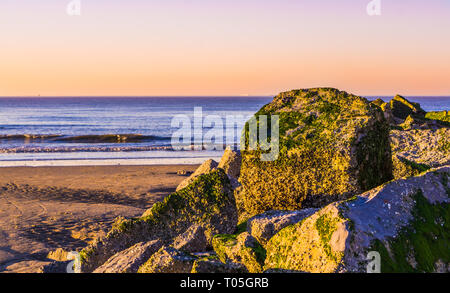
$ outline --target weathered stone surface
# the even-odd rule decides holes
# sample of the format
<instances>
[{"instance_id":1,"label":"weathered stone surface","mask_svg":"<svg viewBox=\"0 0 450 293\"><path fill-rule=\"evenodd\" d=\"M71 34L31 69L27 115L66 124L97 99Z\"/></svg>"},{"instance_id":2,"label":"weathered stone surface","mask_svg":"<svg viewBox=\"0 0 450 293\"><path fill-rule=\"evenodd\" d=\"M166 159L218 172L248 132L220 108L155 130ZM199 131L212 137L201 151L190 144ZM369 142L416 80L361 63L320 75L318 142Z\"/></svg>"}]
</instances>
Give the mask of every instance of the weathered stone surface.
<instances>
[{"instance_id":1,"label":"weathered stone surface","mask_svg":"<svg viewBox=\"0 0 450 293\"><path fill-rule=\"evenodd\" d=\"M184 232L194 224L202 225L206 239L211 242L213 235L224 233L233 233L237 224L237 211L229 179L223 170L219 169L208 174L202 175L187 187L166 197L163 202L155 204L145 216L137 219L118 221L108 233L106 237L98 239L80 253L82 261L82 272L91 272L103 264L113 255L130 247L139 242L145 242L155 239L159 239L166 245L170 244L174 238Z\"/></svg>"},{"instance_id":2,"label":"weathered stone surface","mask_svg":"<svg viewBox=\"0 0 450 293\"><path fill-rule=\"evenodd\" d=\"M380 108L364 98L352 95L335 89L323 88L288 91L275 97L273 101L262 108L256 115L279 115L280 142L280 151L277 161L265 162L260 159L261 150L242 150L242 164L239 182L243 185L241 190L235 192L241 220L269 210L297 210L307 207L319 207L338 199L342 199L368 190L392 179L392 164L389 143L389 126Z\"/></svg>"},{"instance_id":3,"label":"weathered stone surface","mask_svg":"<svg viewBox=\"0 0 450 293\"><path fill-rule=\"evenodd\" d=\"M186 252L198 252L205 251L208 246L208 240L206 239L205 232L202 226L198 225L199 224L194 224L185 232L174 239L172 246L178 250Z\"/></svg>"},{"instance_id":4,"label":"weathered stone surface","mask_svg":"<svg viewBox=\"0 0 450 293\"><path fill-rule=\"evenodd\" d=\"M178 191L186 187L190 184L197 178L202 175L207 174L213 171L217 168L218 164L217 162L211 159L207 160L203 163L203 164L199 166L195 172L190 176L181 182L178 186L176 190L177 191Z\"/></svg>"},{"instance_id":5,"label":"weathered stone surface","mask_svg":"<svg viewBox=\"0 0 450 293\"><path fill-rule=\"evenodd\" d=\"M371 102L371 103L379 107L383 112L385 118L389 124L395 124L396 122L396 120L392 112L392 110L390 106L390 103L386 103L381 99L377 99Z\"/></svg>"},{"instance_id":6,"label":"weathered stone surface","mask_svg":"<svg viewBox=\"0 0 450 293\"><path fill-rule=\"evenodd\" d=\"M213 240L213 247L219 259L224 263L231 262L243 264L250 273L262 273L262 264L264 263L265 253L264 249L247 231L238 235L216 235Z\"/></svg>"},{"instance_id":7,"label":"weathered stone surface","mask_svg":"<svg viewBox=\"0 0 450 293\"><path fill-rule=\"evenodd\" d=\"M192 269L194 262L196 259L195 257L189 254L179 251L172 247L163 247L157 252L143 265L139 268L138 273L190 273Z\"/></svg>"},{"instance_id":8,"label":"weathered stone surface","mask_svg":"<svg viewBox=\"0 0 450 293\"><path fill-rule=\"evenodd\" d=\"M59 261L67 261L68 259L68 254L70 253L61 248L59 248L54 251L49 252L47 256L47 258L52 260Z\"/></svg>"},{"instance_id":9,"label":"weathered stone surface","mask_svg":"<svg viewBox=\"0 0 450 293\"><path fill-rule=\"evenodd\" d=\"M410 115L414 117L424 117L426 112L420 107L420 104L411 102L399 95L397 95L390 101L389 105L392 111L392 114L396 117L401 119L405 119Z\"/></svg>"},{"instance_id":10,"label":"weathered stone surface","mask_svg":"<svg viewBox=\"0 0 450 293\"><path fill-rule=\"evenodd\" d=\"M227 148L224 153L219 163L218 168L222 168L228 176L234 188L238 186L239 185L238 181L240 174L241 165L242 157L240 151L236 151L231 149L232 148Z\"/></svg>"},{"instance_id":11,"label":"weathered stone surface","mask_svg":"<svg viewBox=\"0 0 450 293\"><path fill-rule=\"evenodd\" d=\"M195 261L191 272L194 273L248 273L248 271L243 264L235 263L230 262L224 263L219 260L215 259L209 259L205 258L201 259Z\"/></svg>"},{"instance_id":12,"label":"weathered stone surface","mask_svg":"<svg viewBox=\"0 0 450 293\"><path fill-rule=\"evenodd\" d=\"M158 240L154 240L147 242L142 242L138 243L131 247L123 251L116 254L109 259L100 267L93 271L95 273L136 273L141 265L145 263L150 257L162 247L162 242Z\"/></svg>"},{"instance_id":13,"label":"weathered stone surface","mask_svg":"<svg viewBox=\"0 0 450 293\"><path fill-rule=\"evenodd\" d=\"M367 268L367 256L370 251L378 251L381 255L381 272L422 272L435 271L437 262L450 263L450 255L448 247L448 233L450 226L450 167L444 167L419 176L397 180L371 190L351 200L333 203L321 209L303 221L285 228L271 238L267 246L267 256L264 269L281 269L311 272L365 272Z\"/></svg>"},{"instance_id":14,"label":"weathered stone surface","mask_svg":"<svg viewBox=\"0 0 450 293\"><path fill-rule=\"evenodd\" d=\"M51 274L55 274L68 273L68 269L67 269L69 265L72 261L71 260L65 261L57 261L49 262L49 263L42 266L38 269L38 273Z\"/></svg>"},{"instance_id":15,"label":"weathered stone surface","mask_svg":"<svg viewBox=\"0 0 450 293\"><path fill-rule=\"evenodd\" d=\"M417 171L422 172L430 167L438 167L450 164L450 127L439 127L434 129L419 130L415 129L406 131L394 130L390 131L390 139L392 151L394 167L394 177L398 178L406 176L418 175ZM417 170L412 172L404 170L410 168ZM406 166L403 165L406 159Z\"/></svg>"},{"instance_id":16,"label":"weathered stone surface","mask_svg":"<svg viewBox=\"0 0 450 293\"><path fill-rule=\"evenodd\" d=\"M273 237L277 232L286 227L297 223L317 211L317 209L305 209L298 211L269 211L262 214L256 216L248 220L247 225L247 231L264 247L271 237Z\"/></svg>"}]
</instances>

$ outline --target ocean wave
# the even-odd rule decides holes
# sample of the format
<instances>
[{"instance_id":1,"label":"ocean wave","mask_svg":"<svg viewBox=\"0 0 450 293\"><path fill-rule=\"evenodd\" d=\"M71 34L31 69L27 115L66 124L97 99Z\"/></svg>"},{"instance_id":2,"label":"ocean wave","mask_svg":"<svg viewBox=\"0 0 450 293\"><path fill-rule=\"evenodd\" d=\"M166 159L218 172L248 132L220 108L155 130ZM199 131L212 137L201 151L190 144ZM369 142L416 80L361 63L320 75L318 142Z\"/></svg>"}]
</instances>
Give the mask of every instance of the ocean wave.
<instances>
[{"instance_id":1,"label":"ocean wave","mask_svg":"<svg viewBox=\"0 0 450 293\"><path fill-rule=\"evenodd\" d=\"M59 143L57 142L65 143L88 143L92 144L99 143L137 143L161 141L168 141L172 138L169 137L148 135L134 134L113 134L91 135L80 135L74 136L62 135L58 135L24 134L11 134L6 135L0 135L0 142L10 142L12 141L25 143Z\"/></svg>"}]
</instances>

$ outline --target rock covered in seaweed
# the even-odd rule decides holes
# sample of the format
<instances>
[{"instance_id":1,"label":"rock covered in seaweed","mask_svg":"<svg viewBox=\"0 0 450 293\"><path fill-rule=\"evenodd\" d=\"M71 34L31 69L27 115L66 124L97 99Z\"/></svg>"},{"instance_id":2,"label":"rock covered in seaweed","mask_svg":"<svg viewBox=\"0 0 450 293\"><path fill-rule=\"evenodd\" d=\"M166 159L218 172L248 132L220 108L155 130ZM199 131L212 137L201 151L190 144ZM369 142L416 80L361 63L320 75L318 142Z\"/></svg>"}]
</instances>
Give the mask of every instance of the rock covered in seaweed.
<instances>
[{"instance_id":1,"label":"rock covered in seaweed","mask_svg":"<svg viewBox=\"0 0 450 293\"><path fill-rule=\"evenodd\" d=\"M288 226L295 224L314 213L318 209L305 209L298 211L269 211L251 218L247 223L247 231L264 247L271 238L282 229Z\"/></svg>"},{"instance_id":2,"label":"rock covered in seaweed","mask_svg":"<svg viewBox=\"0 0 450 293\"><path fill-rule=\"evenodd\" d=\"M374 251L381 254L381 272L432 272L442 268L442 263L449 269L450 261L448 234L450 227L450 167L444 167L419 176L394 181L369 191L351 200L338 202L328 205L303 221L284 228L268 242L265 269L281 269L311 272L366 272L368 252Z\"/></svg>"},{"instance_id":3,"label":"rock covered in seaweed","mask_svg":"<svg viewBox=\"0 0 450 293\"><path fill-rule=\"evenodd\" d=\"M233 233L237 223L237 212L230 182L223 170L218 170L199 176L188 186L168 196L161 202L157 203L141 218L120 221L116 222L111 230L105 237L98 239L80 253L82 261L82 272L91 272L103 264L113 255L138 243L158 239L167 246L179 235L183 233L194 224L202 226L207 242L211 243L213 235L224 233Z\"/></svg>"},{"instance_id":4,"label":"rock covered in seaweed","mask_svg":"<svg viewBox=\"0 0 450 293\"><path fill-rule=\"evenodd\" d=\"M389 126L380 108L365 99L336 89L323 88L290 91L279 94L273 101L262 108L256 115L279 115L280 145L280 153L277 160L270 162L263 162L260 158L261 150L242 150L242 164L240 176L241 189L235 193L241 220L269 210L296 210L306 207L322 206L334 200L345 198L370 189L392 179L392 165L389 141Z\"/></svg>"},{"instance_id":5,"label":"rock covered in seaweed","mask_svg":"<svg viewBox=\"0 0 450 293\"><path fill-rule=\"evenodd\" d=\"M190 184L197 178L202 175L207 174L213 171L217 168L218 164L217 162L211 159L207 160L198 167L194 173L180 183L177 188L176 191L178 191L186 187Z\"/></svg>"},{"instance_id":6,"label":"rock covered in seaweed","mask_svg":"<svg viewBox=\"0 0 450 293\"><path fill-rule=\"evenodd\" d=\"M264 262L265 254L264 250L254 237L253 237L248 232L244 232L238 235L216 235L213 240L213 247L219 259L224 263L232 262L233 263L239 263L245 266L250 273L262 273L262 266Z\"/></svg>"},{"instance_id":7,"label":"rock covered in seaweed","mask_svg":"<svg viewBox=\"0 0 450 293\"><path fill-rule=\"evenodd\" d=\"M402 119L406 119L407 117L411 115L413 117L424 117L426 113L420 106L420 104L412 102L403 97L399 95L396 95L389 103L389 108L391 109L393 116Z\"/></svg>"}]
</instances>

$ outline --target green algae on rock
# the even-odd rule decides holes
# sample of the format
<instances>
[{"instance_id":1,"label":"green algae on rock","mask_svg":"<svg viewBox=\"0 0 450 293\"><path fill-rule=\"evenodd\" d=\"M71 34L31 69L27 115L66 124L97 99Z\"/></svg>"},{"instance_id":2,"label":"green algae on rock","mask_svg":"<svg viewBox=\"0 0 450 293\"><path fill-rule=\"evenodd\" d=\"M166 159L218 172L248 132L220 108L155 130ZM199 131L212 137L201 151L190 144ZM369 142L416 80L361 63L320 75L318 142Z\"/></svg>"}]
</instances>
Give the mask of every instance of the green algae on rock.
<instances>
[{"instance_id":1,"label":"green algae on rock","mask_svg":"<svg viewBox=\"0 0 450 293\"><path fill-rule=\"evenodd\" d=\"M380 108L363 98L330 88L318 88L291 91L279 94L272 102L266 105L255 114L257 120L260 115L279 115L280 151L277 161L265 162L260 159L261 150L242 150L242 164L240 178L241 188L235 192L241 220L269 210L296 210L306 207L322 206L334 200L345 198L372 188L392 179L392 166L389 142L389 126ZM244 133L245 139L249 136L247 123Z\"/></svg>"},{"instance_id":2,"label":"green algae on rock","mask_svg":"<svg viewBox=\"0 0 450 293\"><path fill-rule=\"evenodd\" d=\"M236 235L219 234L215 236L213 240L213 247L219 259L224 263L230 262L243 264L250 273L261 273L265 257L265 249L247 232Z\"/></svg>"},{"instance_id":3,"label":"green algae on rock","mask_svg":"<svg viewBox=\"0 0 450 293\"><path fill-rule=\"evenodd\" d=\"M159 239L165 244L169 244L174 238L183 233L194 224L201 225L207 239L210 244L213 236L220 233L233 233L237 224L237 212L230 182L223 170L219 169L210 173L199 176L188 186L168 196L161 202L155 204L142 218L118 221L104 238L97 239L93 244L86 248L80 253L82 260L82 272L90 272L101 265L114 254L124 250L139 242Z\"/></svg>"},{"instance_id":4,"label":"green algae on rock","mask_svg":"<svg viewBox=\"0 0 450 293\"><path fill-rule=\"evenodd\" d=\"M391 109L394 116L401 119L406 119L410 114L414 117L424 117L426 112L422 109L418 103L411 102L405 98L399 95L396 95L389 103L389 105Z\"/></svg>"},{"instance_id":5,"label":"green algae on rock","mask_svg":"<svg viewBox=\"0 0 450 293\"><path fill-rule=\"evenodd\" d=\"M367 256L369 252L375 251L381 254L381 272L428 272L450 268L450 231L449 227L450 215L450 167L443 167L418 176L390 182L367 192L350 200L333 203L300 222L285 228L271 238L266 248L267 253L265 269L279 269L312 272L367 272Z\"/></svg>"}]
</instances>

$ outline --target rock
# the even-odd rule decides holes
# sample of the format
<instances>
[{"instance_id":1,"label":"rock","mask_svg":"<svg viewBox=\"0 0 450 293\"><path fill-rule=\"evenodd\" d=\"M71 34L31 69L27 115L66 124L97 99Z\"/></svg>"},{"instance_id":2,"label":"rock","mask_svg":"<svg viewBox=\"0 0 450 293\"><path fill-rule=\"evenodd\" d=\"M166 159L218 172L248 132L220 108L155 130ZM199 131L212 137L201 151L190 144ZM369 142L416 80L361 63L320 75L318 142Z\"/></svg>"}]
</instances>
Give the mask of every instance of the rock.
<instances>
[{"instance_id":1,"label":"rock","mask_svg":"<svg viewBox=\"0 0 450 293\"><path fill-rule=\"evenodd\" d=\"M450 126L450 111L441 111L439 112L430 112L426 113L425 118L437 121L443 122L444 125Z\"/></svg>"},{"instance_id":2,"label":"rock","mask_svg":"<svg viewBox=\"0 0 450 293\"><path fill-rule=\"evenodd\" d=\"M82 272L91 272L106 262L111 256L140 242L147 242L158 238L165 245L169 245L178 236L194 224L202 225L208 243L211 243L213 235L224 233L233 233L237 224L237 212L232 190L228 177L223 170L219 169L208 174L202 175L197 178L187 187L166 197L162 202L157 203L142 217L136 219L117 221L105 237L97 239L94 243L80 252Z\"/></svg>"},{"instance_id":3,"label":"rock","mask_svg":"<svg viewBox=\"0 0 450 293\"><path fill-rule=\"evenodd\" d=\"M172 247L163 247L157 252L143 265L139 268L138 273L190 273L192 269L194 262L196 259L195 257L189 254L179 251Z\"/></svg>"},{"instance_id":4,"label":"rock","mask_svg":"<svg viewBox=\"0 0 450 293\"><path fill-rule=\"evenodd\" d=\"M295 224L317 211L317 209L305 209L298 211L269 211L262 214L256 216L248 220L247 225L247 231L264 247L271 237L272 237L279 231L287 226Z\"/></svg>"},{"instance_id":5,"label":"rock","mask_svg":"<svg viewBox=\"0 0 450 293\"><path fill-rule=\"evenodd\" d=\"M57 250L49 252L47 256L47 258L55 261L67 261L68 259L68 254L70 253L61 248L58 248Z\"/></svg>"},{"instance_id":6,"label":"rock","mask_svg":"<svg viewBox=\"0 0 450 293\"><path fill-rule=\"evenodd\" d=\"M425 167L435 167L434 168L450 164L450 127L440 127L435 129L426 129L422 130L414 129L406 131L396 130L392 130L390 133L390 140L394 165L394 174L396 178L402 177L402 172L400 172L403 168L396 159L401 158L413 163L409 164L422 165ZM413 173L410 175L417 175L417 173Z\"/></svg>"},{"instance_id":7,"label":"rock","mask_svg":"<svg viewBox=\"0 0 450 293\"><path fill-rule=\"evenodd\" d=\"M277 160L271 162L261 161L261 150L242 150L242 166L239 180L243 188L235 192L241 220L271 210L297 210L307 207L321 207L333 201L350 197L377 186L392 179L392 165L389 141L389 125L379 107L362 98L335 89L317 88L285 92L275 97L273 101L262 108L256 115L279 115L279 128L280 132L279 145L280 152Z\"/></svg>"},{"instance_id":8,"label":"rock","mask_svg":"<svg viewBox=\"0 0 450 293\"><path fill-rule=\"evenodd\" d=\"M174 243L171 245L178 250L186 252L198 252L207 250L208 242L206 238L204 230L200 225L194 224L187 231L175 238Z\"/></svg>"},{"instance_id":9,"label":"rock","mask_svg":"<svg viewBox=\"0 0 450 293\"><path fill-rule=\"evenodd\" d=\"M42 266L38 269L38 273L51 274L55 274L68 273L68 268L69 264L73 261L70 260L68 261L54 261L49 263Z\"/></svg>"},{"instance_id":10,"label":"rock","mask_svg":"<svg viewBox=\"0 0 450 293\"><path fill-rule=\"evenodd\" d=\"M227 148L224 153L219 163L218 168L222 168L228 176L229 177L231 182L237 184L238 184L238 180L240 175L241 163L242 159L240 151L235 151L230 148Z\"/></svg>"},{"instance_id":11,"label":"rock","mask_svg":"<svg viewBox=\"0 0 450 293\"><path fill-rule=\"evenodd\" d=\"M142 242L138 243L131 247L123 251L116 254L109 259L100 267L93 271L95 273L136 273L141 265L145 263L150 257L162 247L161 241L157 240L146 242Z\"/></svg>"},{"instance_id":12,"label":"rock","mask_svg":"<svg viewBox=\"0 0 450 293\"><path fill-rule=\"evenodd\" d=\"M178 191L186 187L190 184L197 178L202 175L207 174L213 171L217 168L218 164L217 162L211 159L210 159L206 161L201 165L200 165L192 175L181 182L178 186L176 190L177 191Z\"/></svg>"},{"instance_id":13,"label":"rock","mask_svg":"<svg viewBox=\"0 0 450 293\"><path fill-rule=\"evenodd\" d=\"M219 260L215 259L210 259L204 258L206 259L200 259L195 261L193 265L191 273L226 273L230 274L239 273L248 273L248 272L244 265L230 262L224 263Z\"/></svg>"},{"instance_id":14,"label":"rock","mask_svg":"<svg viewBox=\"0 0 450 293\"><path fill-rule=\"evenodd\" d=\"M213 240L213 247L219 259L224 263L230 262L243 264L250 273L262 273L262 264L264 263L265 253L264 249L247 231L238 235L216 235Z\"/></svg>"},{"instance_id":15,"label":"rock","mask_svg":"<svg viewBox=\"0 0 450 293\"><path fill-rule=\"evenodd\" d=\"M396 124L396 121L394 116L393 115L392 110L390 106L390 103L386 103L381 99L377 99L371 102L371 103L379 107L383 112L385 118L389 124Z\"/></svg>"},{"instance_id":16,"label":"rock","mask_svg":"<svg viewBox=\"0 0 450 293\"><path fill-rule=\"evenodd\" d=\"M267 245L267 254L264 269L283 269L318 273L347 272L365 272L374 252L381 255L381 272L433 272L439 261L449 262L448 237L450 213L450 167L443 167L419 176L390 182L360 195L350 200L333 203L321 209L303 221L285 228L272 237Z\"/></svg>"},{"instance_id":17,"label":"rock","mask_svg":"<svg viewBox=\"0 0 450 293\"><path fill-rule=\"evenodd\" d=\"M389 105L392 111L393 116L402 119L406 119L410 114L414 117L424 117L426 112L420 107L420 104L411 102L399 95L397 95L390 101L390 105Z\"/></svg>"}]
</instances>

